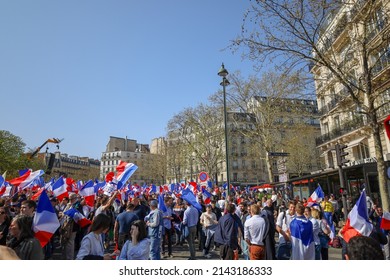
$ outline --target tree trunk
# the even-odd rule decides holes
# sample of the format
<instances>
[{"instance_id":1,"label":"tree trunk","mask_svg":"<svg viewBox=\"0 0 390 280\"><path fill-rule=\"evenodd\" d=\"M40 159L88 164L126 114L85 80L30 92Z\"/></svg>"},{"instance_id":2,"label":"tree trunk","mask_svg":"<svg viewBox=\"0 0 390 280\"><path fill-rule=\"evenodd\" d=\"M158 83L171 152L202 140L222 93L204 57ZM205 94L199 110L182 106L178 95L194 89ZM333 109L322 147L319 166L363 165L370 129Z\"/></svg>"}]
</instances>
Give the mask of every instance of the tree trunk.
<instances>
[{"instance_id":1,"label":"tree trunk","mask_svg":"<svg viewBox=\"0 0 390 280\"><path fill-rule=\"evenodd\" d=\"M266 152L266 160L267 168L268 172L269 180L270 183L274 182L273 178L273 174L272 169L271 159L268 154L268 152Z\"/></svg>"},{"instance_id":2,"label":"tree trunk","mask_svg":"<svg viewBox=\"0 0 390 280\"><path fill-rule=\"evenodd\" d=\"M390 211L389 207L390 203L389 191L387 185L386 167L383 155L383 151L381 143L379 125L376 118L376 114L371 115L372 121L373 134L377 163L378 181L382 207L384 211Z\"/></svg>"}]
</instances>

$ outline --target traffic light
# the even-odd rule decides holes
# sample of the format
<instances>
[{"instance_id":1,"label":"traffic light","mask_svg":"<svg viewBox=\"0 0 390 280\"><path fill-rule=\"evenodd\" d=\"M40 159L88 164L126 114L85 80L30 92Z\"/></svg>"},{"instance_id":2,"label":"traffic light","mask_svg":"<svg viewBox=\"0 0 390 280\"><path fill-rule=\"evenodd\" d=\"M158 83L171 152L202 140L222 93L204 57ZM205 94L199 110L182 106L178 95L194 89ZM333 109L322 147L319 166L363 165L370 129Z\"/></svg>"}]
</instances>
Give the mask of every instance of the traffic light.
<instances>
[{"instance_id":1,"label":"traffic light","mask_svg":"<svg viewBox=\"0 0 390 280\"><path fill-rule=\"evenodd\" d=\"M337 163L338 166L345 166L349 161L349 160L345 158L349 153L344 151L348 146L343 144L336 144L335 147Z\"/></svg>"}]
</instances>

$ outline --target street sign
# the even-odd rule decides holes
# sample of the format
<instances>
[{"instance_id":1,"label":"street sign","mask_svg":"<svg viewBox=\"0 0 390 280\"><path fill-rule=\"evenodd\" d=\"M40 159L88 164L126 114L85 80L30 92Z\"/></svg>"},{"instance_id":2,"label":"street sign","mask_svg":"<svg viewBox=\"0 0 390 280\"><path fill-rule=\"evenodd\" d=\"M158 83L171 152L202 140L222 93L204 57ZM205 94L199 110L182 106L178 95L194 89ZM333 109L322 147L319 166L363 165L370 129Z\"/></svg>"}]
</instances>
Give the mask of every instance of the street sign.
<instances>
[{"instance_id":1,"label":"street sign","mask_svg":"<svg viewBox=\"0 0 390 280\"><path fill-rule=\"evenodd\" d=\"M200 172L199 175L199 180L202 182L206 182L209 178L209 176L207 172Z\"/></svg>"},{"instance_id":2,"label":"street sign","mask_svg":"<svg viewBox=\"0 0 390 280\"><path fill-rule=\"evenodd\" d=\"M283 156L281 157L289 156L289 153L281 152L268 152L268 156Z\"/></svg>"}]
</instances>

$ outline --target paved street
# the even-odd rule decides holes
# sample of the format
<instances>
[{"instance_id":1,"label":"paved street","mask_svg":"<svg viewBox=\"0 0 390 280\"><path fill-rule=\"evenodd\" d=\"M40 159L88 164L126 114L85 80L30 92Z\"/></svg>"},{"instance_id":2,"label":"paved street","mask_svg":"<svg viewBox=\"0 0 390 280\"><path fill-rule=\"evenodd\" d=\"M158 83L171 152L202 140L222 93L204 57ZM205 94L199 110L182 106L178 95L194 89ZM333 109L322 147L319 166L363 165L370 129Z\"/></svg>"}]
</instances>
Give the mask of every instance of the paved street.
<instances>
[{"instance_id":1,"label":"paved street","mask_svg":"<svg viewBox=\"0 0 390 280\"><path fill-rule=\"evenodd\" d=\"M187 260L190 256L188 247L187 243L182 246L173 246L173 258L166 258L166 260ZM341 248L329 248L329 259L332 260L341 260ZM206 260L219 260L219 251L210 251L212 258L210 259L205 258L200 250L197 250L196 253L196 257L197 259ZM57 248L54 253L53 259L60 260L61 258L61 250ZM196 248L198 249L199 246L197 240L196 243ZM109 252L113 252L113 248L110 248ZM242 259L241 256L240 259Z\"/></svg>"}]
</instances>

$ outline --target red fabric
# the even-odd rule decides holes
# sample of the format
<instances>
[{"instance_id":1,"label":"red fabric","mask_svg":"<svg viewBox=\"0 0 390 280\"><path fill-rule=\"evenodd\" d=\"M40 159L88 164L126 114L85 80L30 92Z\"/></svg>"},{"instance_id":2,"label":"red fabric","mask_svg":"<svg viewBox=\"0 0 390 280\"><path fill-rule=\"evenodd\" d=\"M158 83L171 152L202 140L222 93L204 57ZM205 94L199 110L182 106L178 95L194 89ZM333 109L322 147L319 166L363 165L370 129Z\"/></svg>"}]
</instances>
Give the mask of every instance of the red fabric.
<instances>
[{"instance_id":1,"label":"red fabric","mask_svg":"<svg viewBox=\"0 0 390 280\"><path fill-rule=\"evenodd\" d=\"M385 119L384 124L384 125L386 132L387 136L390 140L390 115Z\"/></svg>"}]
</instances>

